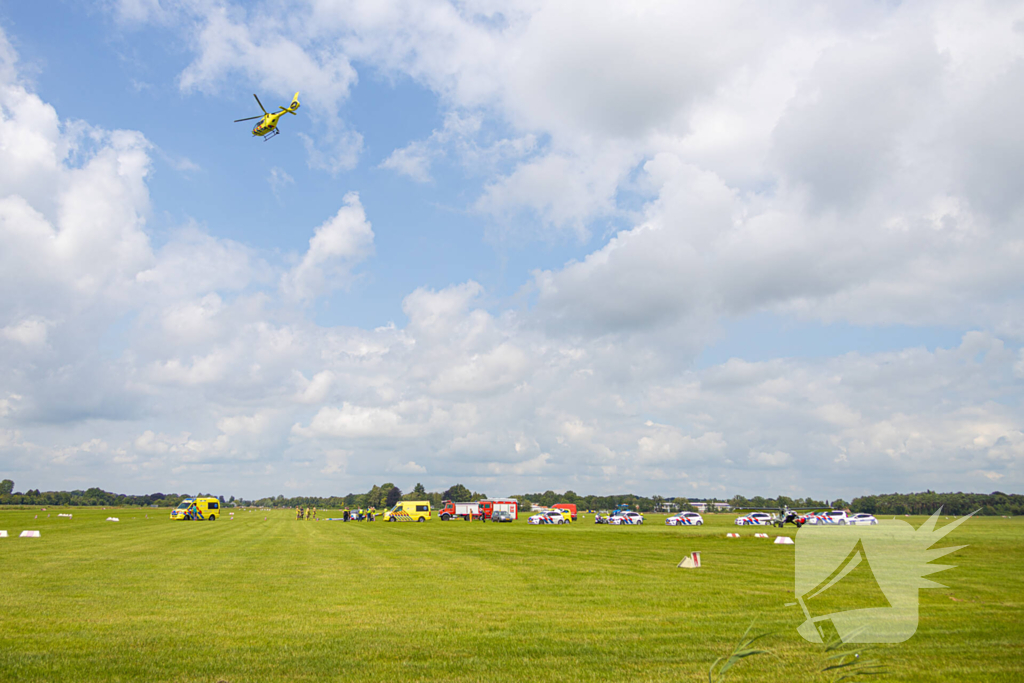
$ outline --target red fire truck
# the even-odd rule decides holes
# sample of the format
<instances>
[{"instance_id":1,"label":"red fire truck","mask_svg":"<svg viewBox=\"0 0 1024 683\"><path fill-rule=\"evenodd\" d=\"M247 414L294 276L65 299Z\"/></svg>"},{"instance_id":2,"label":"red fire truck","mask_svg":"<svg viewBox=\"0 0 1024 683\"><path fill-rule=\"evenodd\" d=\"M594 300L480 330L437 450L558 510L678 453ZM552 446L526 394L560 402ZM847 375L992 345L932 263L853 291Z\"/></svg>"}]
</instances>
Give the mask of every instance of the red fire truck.
<instances>
[{"instance_id":1,"label":"red fire truck","mask_svg":"<svg viewBox=\"0 0 1024 683\"><path fill-rule=\"evenodd\" d=\"M476 502L471 503L465 502L456 503L446 499L438 513L440 519L446 521L457 518L471 521L475 519L479 519L481 514L480 504Z\"/></svg>"},{"instance_id":2,"label":"red fire truck","mask_svg":"<svg viewBox=\"0 0 1024 683\"><path fill-rule=\"evenodd\" d=\"M506 511L510 513L514 519L518 519L518 501L514 499L489 499L479 501L479 506L480 512L486 519L490 519L494 511Z\"/></svg>"}]
</instances>

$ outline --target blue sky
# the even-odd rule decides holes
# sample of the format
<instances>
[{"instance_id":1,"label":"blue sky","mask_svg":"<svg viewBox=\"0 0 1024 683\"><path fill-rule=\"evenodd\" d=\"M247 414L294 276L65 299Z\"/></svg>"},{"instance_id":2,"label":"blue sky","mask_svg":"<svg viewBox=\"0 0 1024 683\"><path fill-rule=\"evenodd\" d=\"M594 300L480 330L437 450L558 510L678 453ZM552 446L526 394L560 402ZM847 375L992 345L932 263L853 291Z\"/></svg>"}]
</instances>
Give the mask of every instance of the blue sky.
<instances>
[{"instance_id":1,"label":"blue sky","mask_svg":"<svg viewBox=\"0 0 1024 683\"><path fill-rule=\"evenodd\" d=\"M190 220L198 221L217 234L281 256L305 250L310 229L336 211L342 195L355 189L374 219L376 255L361 270L364 280L344 294L318 303L318 322L372 327L402 320L401 298L417 287L439 288L470 278L485 284L493 297L504 299L515 294L534 268L553 268L591 252L599 240L561 237L536 243L487 232L493 226L471 210L487 177L444 159L436 161L433 183L420 184L377 166L395 149L430 135L445 119L436 95L407 77L380 74L372 65L359 65L359 81L340 111L345 120L364 140L356 167L334 174L307 167L305 150L295 133L311 133L308 104L300 117L281 122L287 137L265 143L248 134L253 122L234 124L234 119L258 114L251 81L229 78L213 93L184 93L178 88L179 75L192 59L185 41L169 29L119 25L114 17L98 8L69 2L57 15L32 5L15 3L5 6L6 28L31 74L37 92L67 118L79 118L99 127L139 130L155 145L153 178L149 185L155 210L150 228L156 240ZM267 108L288 103L290 95L258 94ZM275 191L269 179L273 168L292 178ZM597 223L598 232L615 227L616 220ZM175 168L186 159L198 168ZM491 122L498 136L504 126Z\"/></svg>"},{"instance_id":2,"label":"blue sky","mask_svg":"<svg viewBox=\"0 0 1024 683\"><path fill-rule=\"evenodd\" d=\"M124 491L222 489L230 495L348 492L385 480L442 488L458 481L495 495L537 489L701 495L788 493L829 497L924 488L1019 489L1022 481L1022 195L1013 190L1024 148L1015 130L1023 49L1012 8L870 4L806 14L789 7L700 11L685 4L550 6L528 3L232 3L126 0L88 4L0 3L6 48L4 86L7 258L0 326L6 356L0 377L0 473L33 488L105 487ZM268 108L287 103L296 89L304 105L269 143L250 136L254 91Z\"/></svg>"}]
</instances>

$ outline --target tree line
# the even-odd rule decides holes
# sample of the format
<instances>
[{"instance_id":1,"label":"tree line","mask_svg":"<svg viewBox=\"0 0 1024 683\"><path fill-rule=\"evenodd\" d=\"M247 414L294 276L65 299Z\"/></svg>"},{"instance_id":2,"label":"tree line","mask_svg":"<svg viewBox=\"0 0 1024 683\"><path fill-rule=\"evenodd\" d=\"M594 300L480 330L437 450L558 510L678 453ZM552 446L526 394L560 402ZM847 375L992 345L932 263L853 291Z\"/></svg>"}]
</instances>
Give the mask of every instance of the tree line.
<instances>
[{"instance_id":1,"label":"tree line","mask_svg":"<svg viewBox=\"0 0 1024 683\"><path fill-rule=\"evenodd\" d=\"M932 514L941 506L945 514L964 515L978 510L980 515L1024 515L1024 495L995 492L989 494L969 493L937 493L933 491L868 495L850 500L779 497L744 497L695 499L686 497L643 496L628 494L606 496L580 495L571 490L559 493L549 490L542 493L528 493L510 496L519 500L521 511L530 511L533 505L549 507L557 503L571 503L584 510L607 510L625 506L641 512L651 512L664 509L664 503L673 503L673 510L694 511L692 503L705 502L710 513L717 501L727 503L734 508L771 508L785 506L793 508L829 507L879 515ZM389 508L402 500L428 500L433 509L440 509L443 501L468 502L486 498L486 494L473 491L459 483L441 491L428 492L419 482L407 494L391 482L373 486L365 493L352 493L342 496L278 496L247 500L233 497L216 496L224 505L268 507L315 507L323 509ZM95 487L84 490L42 492L37 489L15 493L13 480L5 479L0 482L0 505L107 506L143 506L174 507L186 498L213 494L156 493L141 495L115 494Z\"/></svg>"}]
</instances>

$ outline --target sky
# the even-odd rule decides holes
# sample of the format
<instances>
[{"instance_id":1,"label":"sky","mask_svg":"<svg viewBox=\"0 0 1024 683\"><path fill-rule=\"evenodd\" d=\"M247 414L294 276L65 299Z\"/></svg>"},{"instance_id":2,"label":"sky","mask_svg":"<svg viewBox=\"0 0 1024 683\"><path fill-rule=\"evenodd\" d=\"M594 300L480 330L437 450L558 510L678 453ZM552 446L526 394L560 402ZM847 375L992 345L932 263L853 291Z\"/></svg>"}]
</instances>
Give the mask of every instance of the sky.
<instances>
[{"instance_id":1,"label":"sky","mask_svg":"<svg viewBox=\"0 0 1024 683\"><path fill-rule=\"evenodd\" d=\"M1024 491L1024 33L1024 4L1017 2L682 2L362 0L5 2L0 5L0 473L19 489L206 492L243 497L344 494L387 481L439 491L457 482L494 496L542 490L677 496L785 495L830 498L896 491ZM270 141L254 138L244 118L288 103L297 90L302 106Z\"/></svg>"}]
</instances>

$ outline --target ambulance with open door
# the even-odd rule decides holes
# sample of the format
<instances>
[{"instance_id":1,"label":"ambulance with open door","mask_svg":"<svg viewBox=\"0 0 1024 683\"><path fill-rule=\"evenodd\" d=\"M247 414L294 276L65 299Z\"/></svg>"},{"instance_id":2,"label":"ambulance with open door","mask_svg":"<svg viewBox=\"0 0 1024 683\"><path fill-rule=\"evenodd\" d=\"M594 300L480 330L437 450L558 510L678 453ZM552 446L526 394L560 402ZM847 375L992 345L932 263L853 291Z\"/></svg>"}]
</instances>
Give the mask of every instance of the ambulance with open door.
<instances>
[{"instance_id":1,"label":"ambulance with open door","mask_svg":"<svg viewBox=\"0 0 1024 683\"><path fill-rule=\"evenodd\" d=\"M214 497L199 497L197 498L188 498L184 500L175 508L170 512L170 520L201 521L215 521L221 512L220 507L220 501Z\"/></svg>"}]
</instances>

